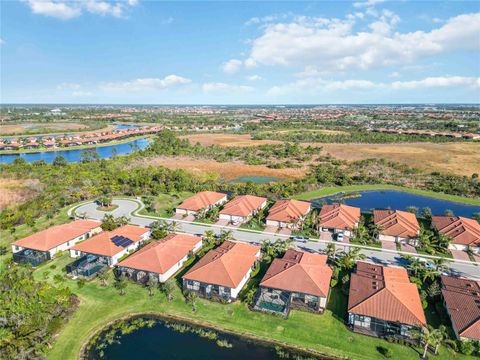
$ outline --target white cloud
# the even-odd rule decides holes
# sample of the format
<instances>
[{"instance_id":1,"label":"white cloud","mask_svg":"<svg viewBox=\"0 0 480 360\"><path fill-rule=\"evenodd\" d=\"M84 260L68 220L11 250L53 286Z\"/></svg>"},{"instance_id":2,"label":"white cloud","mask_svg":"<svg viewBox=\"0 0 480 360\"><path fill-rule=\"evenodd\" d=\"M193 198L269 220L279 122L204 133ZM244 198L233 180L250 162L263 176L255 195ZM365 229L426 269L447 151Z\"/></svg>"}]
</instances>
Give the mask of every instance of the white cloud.
<instances>
[{"instance_id":1,"label":"white cloud","mask_svg":"<svg viewBox=\"0 0 480 360\"><path fill-rule=\"evenodd\" d=\"M257 65L256 61L251 58L249 58L244 61L244 63L245 67L249 69L256 67Z\"/></svg>"},{"instance_id":2,"label":"white cloud","mask_svg":"<svg viewBox=\"0 0 480 360\"><path fill-rule=\"evenodd\" d=\"M58 18L64 20L72 19L81 15L85 11L97 15L106 16L123 17L126 8L134 6L138 4L138 0L125 0L110 1L88 0L71 1L65 0L26 0L26 2L34 14L38 14Z\"/></svg>"},{"instance_id":3,"label":"white cloud","mask_svg":"<svg viewBox=\"0 0 480 360\"><path fill-rule=\"evenodd\" d=\"M59 18L65 20L73 18L81 15L81 10L75 3L69 4L65 1L63 2L59 1L39 0L29 0L27 1L33 13L48 16Z\"/></svg>"},{"instance_id":4,"label":"white cloud","mask_svg":"<svg viewBox=\"0 0 480 360\"><path fill-rule=\"evenodd\" d=\"M401 76L399 72L395 71L393 73L392 71L389 75L389 77L393 78L397 78Z\"/></svg>"},{"instance_id":5,"label":"white cloud","mask_svg":"<svg viewBox=\"0 0 480 360\"><path fill-rule=\"evenodd\" d=\"M357 8L368 7L372 7L376 5L377 4L382 3L386 0L366 0L368 1L360 2L356 2L352 5Z\"/></svg>"},{"instance_id":6,"label":"white cloud","mask_svg":"<svg viewBox=\"0 0 480 360\"><path fill-rule=\"evenodd\" d=\"M218 82L214 83L204 83L202 86L202 92L209 94L226 94L230 93L230 94L234 93L236 94L251 93L255 91L253 87L241 85L236 85Z\"/></svg>"},{"instance_id":7,"label":"white cloud","mask_svg":"<svg viewBox=\"0 0 480 360\"><path fill-rule=\"evenodd\" d=\"M58 90L76 90L80 89L81 86L80 85L76 83L71 83L66 82L59 84L57 87Z\"/></svg>"},{"instance_id":8,"label":"white cloud","mask_svg":"<svg viewBox=\"0 0 480 360\"><path fill-rule=\"evenodd\" d=\"M445 76L443 77L429 77L421 80L407 81L397 81L392 83L391 85L393 89L412 89L421 88L444 87L463 87L480 88L480 78L474 77L450 76Z\"/></svg>"},{"instance_id":9,"label":"white cloud","mask_svg":"<svg viewBox=\"0 0 480 360\"><path fill-rule=\"evenodd\" d=\"M260 36L253 40L250 54L247 61L253 64L295 66L313 66L326 71L342 71L352 69L368 69L394 65L404 65L413 63L419 59L438 54L458 50L475 50L480 49L478 38L480 31L480 13L464 14L452 18L439 28L427 32L421 31L402 33L394 31L395 26L401 20L393 13L384 9L370 26L370 30L354 32L355 19L334 19L299 17L288 23L279 23L267 25Z\"/></svg>"},{"instance_id":10,"label":"white cloud","mask_svg":"<svg viewBox=\"0 0 480 360\"><path fill-rule=\"evenodd\" d=\"M187 78L171 74L162 79L158 78L143 78L135 79L130 81L122 82L108 82L100 84L100 89L104 91L111 92L135 92L147 90L161 90L177 86L184 85L191 83L191 80Z\"/></svg>"},{"instance_id":11,"label":"white cloud","mask_svg":"<svg viewBox=\"0 0 480 360\"><path fill-rule=\"evenodd\" d=\"M395 81L391 83L386 83L380 82L376 83L368 80L349 79L345 80L331 80L318 77L303 78L288 84L281 85L270 88L267 93L268 96L284 96L301 93L325 93L348 90L349 91L362 90L362 91L379 89L386 90L407 90L421 88L436 88L453 87L476 88L480 88L480 78L472 77L448 76L446 77L430 77L419 80L405 81Z\"/></svg>"},{"instance_id":12,"label":"white cloud","mask_svg":"<svg viewBox=\"0 0 480 360\"><path fill-rule=\"evenodd\" d=\"M0 38L0 45L4 45L6 42L4 39Z\"/></svg>"},{"instance_id":13,"label":"white cloud","mask_svg":"<svg viewBox=\"0 0 480 360\"><path fill-rule=\"evenodd\" d=\"M86 91L74 91L73 93L72 91L72 96L75 97L90 97L94 95L92 92Z\"/></svg>"},{"instance_id":14,"label":"white cloud","mask_svg":"<svg viewBox=\"0 0 480 360\"><path fill-rule=\"evenodd\" d=\"M262 77L258 75L252 75L245 77L248 79L246 80L253 81L257 81L262 79Z\"/></svg>"},{"instance_id":15,"label":"white cloud","mask_svg":"<svg viewBox=\"0 0 480 360\"><path fill-rule=\"evenodd\" d=\"M242 65L242 61L241 61L237 59L231 59L223 64L222 67L223 71L228 74L233 74L237 72L240 68Z\"/></svg>"}]
</instances>

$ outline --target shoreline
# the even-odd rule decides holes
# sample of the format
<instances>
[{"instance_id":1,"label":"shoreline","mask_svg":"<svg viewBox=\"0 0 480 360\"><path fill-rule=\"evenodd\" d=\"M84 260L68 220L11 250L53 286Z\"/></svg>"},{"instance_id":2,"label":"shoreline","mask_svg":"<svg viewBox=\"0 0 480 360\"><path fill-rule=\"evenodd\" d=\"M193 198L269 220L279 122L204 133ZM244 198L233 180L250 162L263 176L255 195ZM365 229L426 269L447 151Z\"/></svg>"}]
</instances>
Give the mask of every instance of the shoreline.
<instances>
[{"instance_id":1,"label":"shoreline","mask_svg":"<svg viewBox=\"0 0 480 360\"><path fill-rule=\"evenodd\" d=\"M27 149L23 151L8 150L4 151L0 151L0 155L17 155L37 153L52 152L57 152L73 150L78 150L96 148L108 146L117 145L128 142L143 139L151 138L152 134L148 134L143 136L134 136L130 137L117 141L113 141L104 143L84 145L79 146L65 147L54 148L42 149L41 150L37 149Z\"/></svg>"},{"instance_id":2,"label":"shoreline","mask_svg":"<svg viewBox=\"0 0 480 360\"><path fill-rule=\"evenodd\" d=\"M391 190L400 192L404 192L421 196L454 202L463 205L480 206L480 198L468 198L455 195L434 192L434 191L410 188L396 185L384 184L377 184L373 185L367 184L369 185L354 185L334 187L325 187L315 190L295 195L293 198L300 200L311 200L328 196L358 192L385 190Z\"/></svg>"},{"instance_id":3,"label":"shoreline","mask_svg":"<svg viewBox=\"0 0 480 360\"><path fill-rule=\"evenodd\" d=\"M162 321L171 321L181 323L190 324L188 325L199 327L230 335L235 336L265 345L274 347L279 346L287 350L304 354L305 355L311 355L323 360L342 360L342 358L337 356L329 355L310 349L304 348L287 343L266 338L246 332L239 333L225 328L216 324L212 324L208 322L195 320L186 317L175 315L164 314L156 312L142 312L140 313L134 313L120 317L114 320L112 320L98 328L94 329L92 334L82 343L80 350L77 356L77 360L84 360L85 358L86 347L94 337L100 334L114 324L120 321L125 321L136 318L151 318Z\"/></svg>"}]
</instances>

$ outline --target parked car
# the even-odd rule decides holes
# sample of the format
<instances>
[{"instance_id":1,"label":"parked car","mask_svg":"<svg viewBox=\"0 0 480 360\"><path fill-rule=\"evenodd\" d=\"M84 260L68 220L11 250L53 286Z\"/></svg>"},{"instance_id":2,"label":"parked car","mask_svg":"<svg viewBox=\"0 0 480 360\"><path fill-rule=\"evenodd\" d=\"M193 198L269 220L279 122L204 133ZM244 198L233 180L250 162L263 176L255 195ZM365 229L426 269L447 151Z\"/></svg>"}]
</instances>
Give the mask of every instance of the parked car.
<instances>
[{"instance_id":1,"label":"parked car","mask_svg":"<svg viewBox=\"0 0 480 360\"><path fill-rule=\"evenodd\" d=\"M240 221L236 220L234 220L233 222L232 220L232 225L236 226L240 225Z\"/></svg>"},{"instance_id":2,"label":"parked car","mask_svg":"<svg viewBox=\"0 0 480 360\"><path fill-rule=\"evenodd\" d=\"M290 237L291 240L299 242L307 243L308 241L308 237L302 236L294 236Z\"/></svg>"},{"instance_id":3,"label":"parked car","mask_svg":"<svg viewBox=\"0 0 480 360\"><path fill-rule=\"evenodd\" d=\"M337 233L336 236L336 240L339 242L343 242L344 238L344 234L342 233Z\"/></svg>"}]
</instances>

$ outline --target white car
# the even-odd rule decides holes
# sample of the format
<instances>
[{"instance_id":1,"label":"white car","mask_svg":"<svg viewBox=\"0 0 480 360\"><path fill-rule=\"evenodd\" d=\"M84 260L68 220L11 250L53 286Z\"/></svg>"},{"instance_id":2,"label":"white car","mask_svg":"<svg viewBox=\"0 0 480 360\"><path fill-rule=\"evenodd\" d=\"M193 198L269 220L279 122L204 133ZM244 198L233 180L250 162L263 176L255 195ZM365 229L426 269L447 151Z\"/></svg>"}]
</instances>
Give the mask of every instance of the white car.
<instances>
[{"instance_id":1,"label":"white car","mask_svg":"<svg viewBox=\"0 0 480 360\"><path fill-rule=\"evenodd\" d=\"M342 233L337 233L336 238L336 239L338 242L342 242L344 239L344 234Z\"/></svg>"},{"instance_id":2,"label":"white car","mask_svg":"<svg viewBox=\"0 0 480 360\"><path fill-rule=\"evenodd\" d=\"M308 241L308 237L302 236L294 236L289 239L292 239L294 241L305 243L309 242Z\"/></svg>"}]
</instances>

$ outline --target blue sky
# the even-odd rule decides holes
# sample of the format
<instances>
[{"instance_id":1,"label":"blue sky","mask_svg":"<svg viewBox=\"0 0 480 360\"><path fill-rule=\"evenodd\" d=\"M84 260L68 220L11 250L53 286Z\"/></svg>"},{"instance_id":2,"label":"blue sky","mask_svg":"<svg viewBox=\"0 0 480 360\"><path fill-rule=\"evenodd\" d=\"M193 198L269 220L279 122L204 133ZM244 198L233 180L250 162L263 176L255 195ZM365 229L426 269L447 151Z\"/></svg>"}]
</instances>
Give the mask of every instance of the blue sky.
<instances>
[{"instance_id":1,"label":"blue sky","mask_svg":"<svg viewBox=\"0 0 480 360\"><path fill-rule=\"evenodd\" d=\"M59 0L2 1L0 34L1 76L1 103L132 103L155 104L258 104L387 103L480 102L480 3L474 1L418 2L369 0L362 1L272 2L174 2L131 0L113 1L91 0L65 1Z\"/></svg>"}]
</instances>

